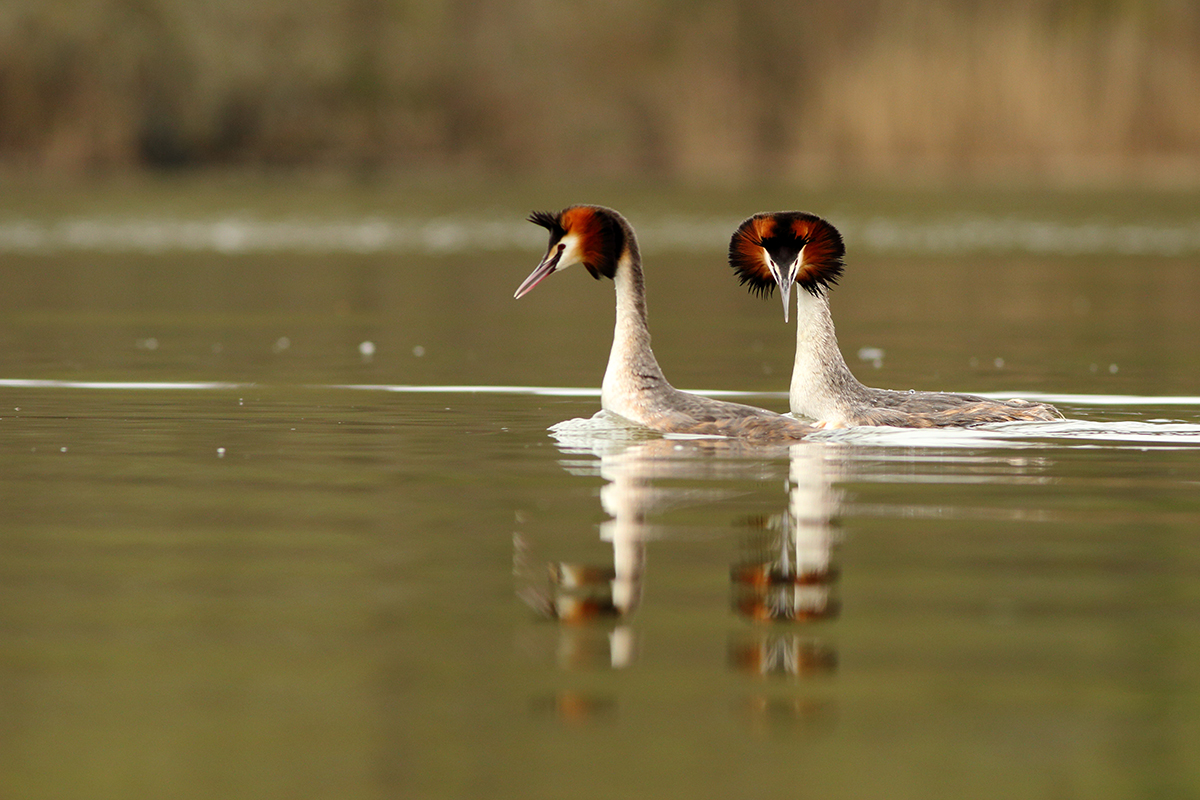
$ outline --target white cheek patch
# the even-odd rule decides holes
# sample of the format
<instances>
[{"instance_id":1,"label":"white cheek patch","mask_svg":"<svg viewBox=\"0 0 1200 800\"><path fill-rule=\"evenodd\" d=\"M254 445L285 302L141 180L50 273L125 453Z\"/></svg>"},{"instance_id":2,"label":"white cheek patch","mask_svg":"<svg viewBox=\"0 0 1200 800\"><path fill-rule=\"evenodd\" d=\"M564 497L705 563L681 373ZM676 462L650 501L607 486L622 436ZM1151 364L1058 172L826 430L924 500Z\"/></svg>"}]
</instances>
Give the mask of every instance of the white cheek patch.
<instances>
[{"instance_id":1,"label":"white cheek patch","mask_svg":"<svg viewBox=\"0 0 1200 800\"><path fill-rule=\"evenodd\" d=\"M563 249L557 268L560 270L578 263L582 263L583 259L580 238L577 234L569 233L560 240L559 244Z\"/></svg>"},{"instance_id":2,"label":"white cheek patch","mask_svg":"<svg viewBox=\"0 0 1200 800\"><path fill-rule=\"evenodd\" d=\"M759 248L762 265L767 273L773 276L777 275L777 267L765 248Z\"/></svg>"}]
</instances>

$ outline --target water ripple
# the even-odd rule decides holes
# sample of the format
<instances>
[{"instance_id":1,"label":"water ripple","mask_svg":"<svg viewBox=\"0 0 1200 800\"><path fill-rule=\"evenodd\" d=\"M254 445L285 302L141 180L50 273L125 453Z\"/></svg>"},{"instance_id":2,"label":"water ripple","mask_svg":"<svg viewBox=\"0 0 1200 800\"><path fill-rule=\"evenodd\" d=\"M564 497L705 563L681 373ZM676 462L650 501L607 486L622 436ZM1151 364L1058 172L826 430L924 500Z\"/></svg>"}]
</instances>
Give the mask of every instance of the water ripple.
<instances>
[{"instance_id":1,"label":"water ripple","mask_svg":"<svg viewBox=\"0 0 1200 800\"><path fill-rule=\"evenodd\" d=\"M882 427L865 427L819 431L810 439L851 444L918 447L1030 447L1042 443L1063 446L1064 440L1081 440L1091 443L1083 446L1098 446L1097 442L1116 442L1133 445L1200 446L1200 424L1171 421L1093 421L1069 419L1055 422L1016 422L965 428L907 429ZM485 385L326 384L295 387L299 390L334 390L412 394L480 394L570 397L599 397L600 389L591 388ZM262 384L213 381L203 382L70 381L45 379L0 379L0 388L120 391L214 391L265 388ZM1188 406L1200 409L1200 397L1056 394L1048 393L1033 395L1022 393L1024 397L1084 407L1141 406ZM591 418L565 421L550 428L559 435L580 435L600 439L638 439L645 434L602 412ZM786 392L699 391L694 393L710 396L752 398L786 398ZM1014 396L1012 391L985 395L1000 398Z\"/></svg>"},{"instance_id":2,"label":"water ripple","mask_svg":"<svg viewBox=\"0 0 1200 800\"><path fill-rule=\"evenodd\" d=\"M337 219L297 218L271 220L247 216L225 216L207 219L79 217L48 221L25 218L0 219L0 253L51 254L67 251L164 253L178 251L211 252L230 255L271 252L421 253L434 255L476 251L519 250L532 252L544 247L544 236L522 220L454 215L431 218L391 218L376 216ZM958 215L932 219L892 217L839 217L834 220L845 237L859 250L884 254L920 254L1027 253L1057 255L1113 254L1176 257L1200 253L1200 222L1120 222L1102 219L1068 222L1004 216ZM639 236L647 252L723 250L737 218L666 216L638 221Z\"/></svg>"},{"instance_id":3,"label":"water ripple","mask_svg":"<svg viewBox=\"0 0 1200 800\"><path fill-rule=\"evenodd\" d=\"M404 393L522 394L565 397L599 397L602 391L597 387L561 387L506 385L469 385L347 384L322 384L305 386L312 389L334 389ZM189 382L79 381L47 379L0 378L0 387L19 388L58 388L112 390L203 390L244 388L261 384L242 382L202 381ZM1018 396L1023 398L1048 402L1094 406L1151 405L1200 406L1200 396L1157 396L1045 393L1021 391L977 392L982 397L1005 399ZM688 389L690 393L713 397L774 398L788 398L788 392L773 392L703 389Z\"/></svg>"}]
</instances>

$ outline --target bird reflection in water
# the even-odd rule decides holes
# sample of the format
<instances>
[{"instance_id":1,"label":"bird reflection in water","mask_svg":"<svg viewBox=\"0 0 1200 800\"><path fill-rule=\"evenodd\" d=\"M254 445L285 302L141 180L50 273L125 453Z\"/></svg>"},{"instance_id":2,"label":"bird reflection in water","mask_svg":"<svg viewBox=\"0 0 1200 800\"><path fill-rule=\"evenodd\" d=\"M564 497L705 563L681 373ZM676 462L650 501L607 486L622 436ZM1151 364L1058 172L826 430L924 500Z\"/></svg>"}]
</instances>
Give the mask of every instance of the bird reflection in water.
<instances>
[{"instance_id":1,"label":"bird reflection in water","mask_svg":"<svg viewBox=\"0 0 1200 800\"><path fill-rule=\"evenodd\" d=\"M755 521L761 533L746 541L754 550L749 559L731 568L731 581L734 588L734 607L742 616L755 621L811 621L836 618L841 604L832 592L839 572L833 561L834 545L832 519L838 498L825 473L824 447L815 445L796 445L791 452L787 511L775 517Z\"/></svg>"},{"instance_id":2,"label":"bird reflection in water","mask_svg":"<svg viewBox=\"0 0 1200 800\"><path fill-rule=\"evenodd\" d=\"M750 695L735 705L755 729L763 732L795 727L823 729L832 723L834 707L829 699L787 692L771 692L774 687L761 682L770 679L793 682L830 676L837 671L837 649L824 639L810 633L812 624L835 619L842 608L836 589L840 571L836 558L838 540L835 525L841 494L834 486L828 448L814 442L789 447L788 508L780 515L752 521L753 534L744 540L747 556L731 568L732 608L753 625L729 638L728 661L731 669L760 680Z\"/></svg>"},{"instance_id":3,"label":"bird reflection in water","mask_svg":"<svg viewBox=\"0 0 1200 800\"><path fill-rule=\"evenodd\" d=\"M672 530L649 522L658 513L683 506L714 503L742 493L729 487L729 481L752 479L758 484L784 457L788 458L787 506L781 513L751 518L730 573L732 608L747 625L729 636L727 664L748 679L748 695L734 703L739 715L747 715L752 728L774 729L786 724L802 726L831 719L831 702L799 692L797 683L831 676L837 669L836 648L812 632L814 625L835 619L839 613L837 543L834 522L841 494L833 488L833 450L822 443L803 443L767 447L726 439L618 439L558 434L559 446L570 458L561 463L571 473L605 478L600 494L601 505L610 518L600 526L600 538L612 547L612 563L537 562L529 542L519 536L514 539L518 594L542 618L556 621L555 663L565 671L630 668L638 659L634 614L641 602L646 574L646 541L671 538ZM582 696L572 691L535 701L536 710L576 722L592 708L610 716L616 706L612 696Z\"/></svg>"}]
</instances>

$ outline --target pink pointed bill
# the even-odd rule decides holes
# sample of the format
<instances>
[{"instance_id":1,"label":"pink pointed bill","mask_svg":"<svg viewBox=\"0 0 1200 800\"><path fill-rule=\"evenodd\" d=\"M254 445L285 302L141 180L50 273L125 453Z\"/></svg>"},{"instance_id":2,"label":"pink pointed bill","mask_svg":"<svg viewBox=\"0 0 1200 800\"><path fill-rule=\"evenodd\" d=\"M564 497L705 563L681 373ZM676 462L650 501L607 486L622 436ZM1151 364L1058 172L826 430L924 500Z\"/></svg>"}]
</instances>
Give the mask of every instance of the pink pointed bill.
<instances>
[{"instance_id":1,"label":"pink pointed bill","mask_svg":"<svg viewBox=\"0 0 1200 800\"><path fill-rule=\"evenodd\" d=\"M783 303L785 325L788 322L790 306L790 292L793 282L789 280L781 280L776 282L778 283Z\"/></svg>"},{"instance_id":2,"label":"pink pointed bill","mask_svg":"<svg viewBox=\"0 0 1200 800\"><path fill-rule=\"evenodd\" d=\"M519 287L514 294L514 298L518 299L529 292L539 283L554 272L564 249L563 245L559 244L552 253L549 253Z\"/></svg>"},{"instance_id":3,"label":"pink pointed bill","mask_svg":"<svg viewBox=\"0 0 1200 800\"><path fill-rule=\"evenodd\" d=\"M798 270L801 256L797 255L796 259L788 267L786 278L782 271L768 255L767 259L768 267L771 274L780 290L784 311L784 321L788 323L790 307L790 292L795 280L795 276Z\"/></svg>"}]
</instances>

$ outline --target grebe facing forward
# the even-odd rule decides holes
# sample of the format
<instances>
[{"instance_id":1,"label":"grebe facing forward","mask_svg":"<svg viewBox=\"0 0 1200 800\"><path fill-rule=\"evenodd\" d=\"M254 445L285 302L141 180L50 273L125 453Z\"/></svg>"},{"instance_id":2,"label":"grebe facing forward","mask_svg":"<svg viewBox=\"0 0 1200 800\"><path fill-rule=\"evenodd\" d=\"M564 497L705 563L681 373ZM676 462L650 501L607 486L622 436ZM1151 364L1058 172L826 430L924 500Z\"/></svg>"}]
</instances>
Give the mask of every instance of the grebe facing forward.
<instances>
[{"instance_id":1,"label":"grebe facing forward","mask_svg":"<svg viewBox=\"0 0 1200 800\"><path fill-rule=\"evenodd\" d=\"M770 295L778 285L784 302L784 317L787 321L790 290L794 282L801 288L797 300L797 345L790 391L790 409L796 416L812 419L825 426L885 425L899 427L945 427L1024 420L1059 420L1063 417L1053 406L1020 400L998 401L971 395L950 393L882 390L866 387L851 374L838 347L827 294L843 272L844 244L838 231L824 219L804 212L759 213L744 221L731 238L728 261L742 284L758 295Z\"/></svg>"},{"instance_id":2,"label":"grebe facing forward","mask_svg":"<svg viewBox=\"0 0 1200 800\"><path fill-rule=\"evenodd\" d=\"M745 405L714 400L676 390L666 380L652 352L647 324L643 273L637 240L629 223L616 211L599 206L575 205L556 213L534 212L528 220L550 230L549 248L544 258L513 295L519 299L553 272L580 262L594 278L606 277L613 280L616 288L616 320L613 343L602 385L601 408L635 423L660 432L706 434L779 441L798 440L815 430L812 426L772 412Z\"/></svg>"}]
</instances>

